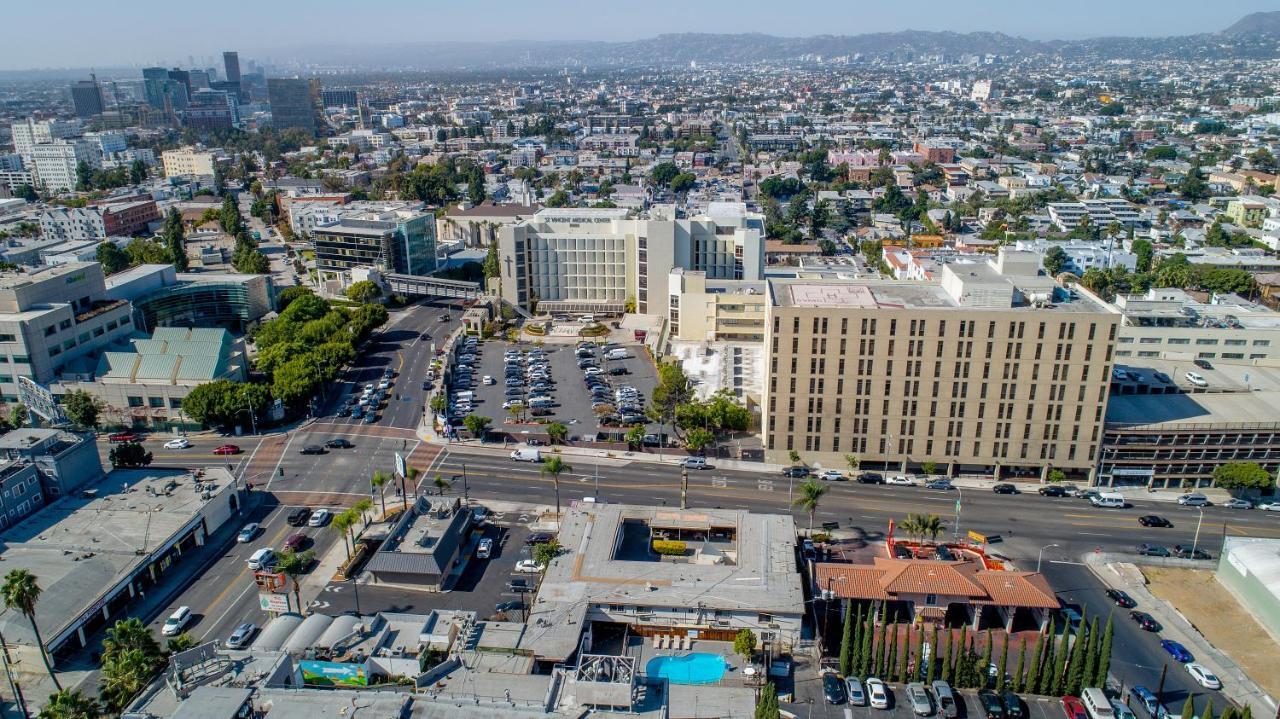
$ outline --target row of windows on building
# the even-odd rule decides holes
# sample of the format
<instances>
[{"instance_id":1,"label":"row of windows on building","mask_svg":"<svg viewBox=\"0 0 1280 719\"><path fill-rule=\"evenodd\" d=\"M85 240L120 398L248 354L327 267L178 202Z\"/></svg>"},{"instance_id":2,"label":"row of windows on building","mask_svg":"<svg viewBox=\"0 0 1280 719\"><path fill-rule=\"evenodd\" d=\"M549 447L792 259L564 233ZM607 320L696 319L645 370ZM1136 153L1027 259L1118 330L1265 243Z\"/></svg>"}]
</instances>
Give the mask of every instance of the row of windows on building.
<instances>
[{"instance_id":1,"label":"row of windows on building","mask_svg":"<svg viewBox=\"0 0 1280 719\"><path fill-rule=\"evenodd\" d=\"M1171 337L1167 338L1156 336L1154 337L1138 337L1138 344L1157 344L1166 343L1172 345L1191 345L1191 338L1183 337ZM1263 339L1255 339L1251 341L1245 339L1234 338L1220 340L1223 346L1241 347L1249 345L1256 347L1271 347L1271 340ZM1218 338L1196 338L1194 344L1198 346L1217 346L1220 342ZM1131 336L1123 336L1116 341L1120 344L1132 344L1135 338Z\"/></svg>"},{"instance_id":2,"label":"row of windows on building","mask_svg":"<svg viewBox=\"0 0 1280 719\"><path fill-rule=\"evenodd\" d=\"M951 457L964 454L973 457L990 457L1000 460L1036 461L1031 450L1033 442L990 441L948 440L936 444L933 439L921 441L919 446L923 448L922 460L934 457L935 445L943 450L942 457ZM838 453L844 451L865 454L871 448L880 455L915 456L917 445L913 438L899 439L896 453L891 449L888 439L881 437L877 443L869 443L867 437L852 437L846 446L842 446L842 439L839 435L807 434L804 438L804 451ZM1091 444L1084 448L1073 441L1067 447L1065 462L1075 462L1078 457L1093 457L1095 445ZM1039 461L1053 461L1058 459L1058 444L1041 442L1039 446ZM796 450L796 435L787 434L783 443L786 450ZM771 446L778 446L775 441Z\"/></svg>"},{"instance_id":3,"label":"row of windows on building","mask_svg":"<svg viewBox=\"0 0 1280 719\"><path fill-rule=\"evenodd\" d=\"M1220 353L1212 352L1200 352L1195 356L1199 359L1230 359L1241 360L1246 358L1246 353L1234 352L1224 352ZM1139 351L1135 353L1128 350L1119 350L1114 354L1118 357L1160 358L1162 353L1158 351ZM1266 359L1270 356L1265 353L1249 353L1247 358L1252 360L1257 359Z\"/></svg>"},{"instance_id":4,"label":"row of windows on building","mask_svg":"<svg viewBox=\"0 0 1280 719\"><path fill-rule=\"evenodd\" d=\"M932 332L928 331L933 320L911 319L901 321L908 330L905 336L916 337L932 336L942 338L947 337L947 320L936 320L936 329ZM992 320L986 323L986 333L980 337L986 339L1023 339L1028 322L1024 321L1011 321L1007 323L1007 331L1002 337L997 333L999 322ZM954 325L958 328L957 338L973 339L977 328L981 323L976 320L962 320ZM1058 323L1057 337L1059 341L1075 341L1077 323ZM876 335L878 327L884 327L877 318L862 317L860 321L860 335ZM823 335L828 333L830 317L812 317L810 334ZM888 336L898 336L898 318L889 318L887 322ZM1048 323L1037 322L1036 340L1042 341L1046 339ZM798 316L792 318L791 329L792 334L800 334L802 321ZM1093 341L1097 334L1097 323L1089 323L1087 331L1087 341ZM848 317L840 319L840 336L847 336L850 322ZM775 316L773 326L773 333L782 333L782 318ZM1108 340L1114 342L1116 330L1115 325L1111 325Z\"/></svg>"},{"instance_id":5,"label":"row of windows on building","mask_svg":"<svg viewBox=\"0 0 1280 719\"><path fill-rule=\"evenodd\" d=\"M128 396L127 400L129 408L137 408L148 407L154 409L164 409L166 406L166 398L151 396L147 397L137 396ZM182 405L182 399L171 397L167 399L167 406L171 409L180 409Z\"/></svg>"}]
</instances>

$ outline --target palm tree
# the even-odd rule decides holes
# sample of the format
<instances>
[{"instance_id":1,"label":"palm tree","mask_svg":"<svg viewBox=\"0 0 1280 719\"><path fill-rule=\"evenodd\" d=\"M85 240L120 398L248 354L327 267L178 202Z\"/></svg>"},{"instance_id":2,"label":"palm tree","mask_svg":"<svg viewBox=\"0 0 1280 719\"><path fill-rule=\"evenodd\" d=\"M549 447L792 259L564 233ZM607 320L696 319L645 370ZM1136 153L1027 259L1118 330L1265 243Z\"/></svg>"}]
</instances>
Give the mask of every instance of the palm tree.
<instances>
[{"instance_id":1,"label":"palm tree","mask_svg":"<svg viewBox=\"0 0 1280 719\"><path fill-rule=\"evenodd\" d=\"M507 411L510 416L513 423L518 422L525 409L525 405L519 401L507 407Z\"/></svg>"},{"instance_id":2,"label":"palm tree","mask_svg":"<svg viewBox=\"0 0 1280 719\"><path fill-rule=\"evenodd\" d=\"M358 521L358 517L349 510L334 516L329 525L330 529L340 534L344 542L344 547L347 552L347 558L350 559L352 554L351 545L348 541L349 533L349 529Z\"/></svg>"},{"instance_id":3,"label":"palm tree","mask_svg":"<svg viewBox=\"0 0 1280 719\"><path fill-rule=\"evenodd\" d=\"M809 533L812 534L813 521L821 499L827 491L827 486L810 478L798 487L800 495L794 499L793 506L800 507L809 515Z\"/></svg>"},{"instance_id":4,"label":"palm tree","mask_svg":"<svg viewBox=\"0 0 1280 719\"><path fill-rule=\"evenodd\" d=\"M379 470L374 472L371 478L371 487L378 493L381 504L382 514L386 517L385 494L382 488L393 479L390 475Z\"/></svg>"},{"instance_id":5,"label":"palm tree","mask_svg":"<svg viewBox=\"0 0 1280 719\"><path fill-rule=\"evenodd\" d=\"M942 533L945 529L945 524L937 514L927 514L919 517L919 529L921 536L928 535L932 541L936 542L938 535Z\"/></svg>"},{"instance_id":6,"label":"palm tree","mask_svg":"<svg viewBox=\"0 0 1280 719\"><path fill-rule=\"evenodd\" d=\"M26 616L29 621L47 671L56 689L61 692L62 688L53 671L35 616L35 607L42 591L37 582L35 575L24 569L13 569L6 574L3 585L0 589L6 608L17 610Z\"/></svg>"},{"instance_id":7,"label":"palm tree","mask_svg":"<svg viewBox=\"0 0 1280 719\"><path fill-rule=\"evenodd\" d=\"M552 456L542 465L541 474L546 475L550 475L553 480L555 494L556 508L557 515L560 515L560 506L559 485L558 478L561 473L567 470L571 471L572 469L560 456Z\"/></svg>"},{"instance_id":8,"label":"palm tree","mask_svg":"<svg viewBox=\"0 0 1280 719\"><path fill-rule=\"evenodd\" d=\"M130 649L140 649L149 656L158 657L160 653L159 646L150 630L137 618L130 618L125 620L120 620L107 630L105 636L103 644L103 656L121 653Z\"/></svg>"},{"instance_id":9,"label":"palm tree","mask_svg":"<svg viewBox=\"0 0 1280 719\"><path fill-rule=\"evenodd\" d=\"M111 708L121 709L150 683L157 668L155 660L147 655L142 649L132 648L109 656L104 655L102 663L102 694Z\"/></svg>"},{"instance_id":10,"label":"palm tree","mask_svg":"<svg viewBox=\"0 0 1280 719\"><path fill-rule=\"evenodd\" d=\"M50 695L48 702L39 712L38 719L98 719L102 713L102 708L97 699L83 694L79 689L74 690L62 690Z\"/></svg>"},{"instance_id":11,"label":"palm tree","mask_svg":"<svg viewBox=\"0 0 1280 719\"><path fill-rule=\"evenodd\" d=\"M351 509L356 515L366 528L368 524L368 513L373 509L373 504L371 499L366 498L357 501ZM354 545L354 536L353 538L353 547Z\"/></svg>"},{"instance_id":12,"label":"palm tree","mask_svg":"<svg viewBox=\"0 0 1280 719\"><path fill-rule=\"evenodd\" d=\"M287 576L292 583L295 602L298 612L301 613L302 609L300 598L300 588L299 577L304 574L314 559L314 553L308 550L300 553L290 551L282 552L278 558L276 569Z\"/></svg>"},{"instance_id":13,"label":"palm tree","mask_svg":"<svg viewBox=\"0 0 1280 719\"><path fill-rule=\"evenodd\" d=\"M913 513L909 513L906 517L897 524L898 529L907 534L911 539L915 540L920 534L920 525L919 516Z\"/></svg>"},{"instance_id":14,"label":"palm tree","mask_svg":"<svg viewBox=\"0 0 1280 719\"><path fill-rule=\"evenodd\" d=\"M568 432L568 428L565 424L558 422L554 422L547 425L546 428L549 438L552 443L558 444L562 443L566 440Z\"/></svg>"},{"instance_id":15,"label":"palm tree","mask_svg":"<svg viewBox=\"0 0 1280 719\"><path fill-rule=\"evenodd\" d=\"M401 488L402 504L403 508L407 510L407 492L406 481L415 485L416 492L416 479L420 471L414 467L407 467L407 477L401 476Z\"/></svg>"},{"instance_id":16,"label":"palm tree","mask_svg":"<svg viewBox=\"0 0 1280 719\"><path fill-rule=\"evenodd\" d=\"M445 491L452 485L448 480L444 479L442 475L438 473L434 477L433 483L442 497Z\"/></svg>"}]
</instances>

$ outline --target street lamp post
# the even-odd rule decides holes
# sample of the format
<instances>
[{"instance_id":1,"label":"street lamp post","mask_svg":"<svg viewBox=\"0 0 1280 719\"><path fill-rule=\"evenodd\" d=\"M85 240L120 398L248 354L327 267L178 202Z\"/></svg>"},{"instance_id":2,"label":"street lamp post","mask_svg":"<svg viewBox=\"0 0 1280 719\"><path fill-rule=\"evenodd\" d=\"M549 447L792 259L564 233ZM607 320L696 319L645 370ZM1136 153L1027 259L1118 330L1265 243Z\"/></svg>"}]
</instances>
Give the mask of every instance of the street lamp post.
<instances>
[{"instance_id":1,"label":"street lamp post","mask_svg":"<svg viewBox=\"0 0 1280 719\"><path fill-rule=\"evenodd\" d=\"M960 527L960 519L962 500L962 491L959 486L955 486L958 496L955 505L955 516L953 532L953 543L959 543Z\"/></svg>"},{"instance_id":2,"label":"street lamp post","mask_svg":"<svg viewBox=\"0 0 1280 719\"><path fill-rule=\"evenodd\" d=\"M1061 546L1057 544L1050 544L1040 548L1038 555L1036 569L1036 573L1039 574L1041 570L1041 565L1043 554L1046 549Z\"/></svg>"},{"instance_id":3,"label":"street lamp post","mask_svg":"<svg viewBox=\"0 0 1280 719\"><path fill-rule=\"evenodd\" d=\"M1203 513L1203 508L1197 507L1199 514L1195 534L1194 534L1192 550L1190 558L1195 560L1196 556L1196 552L1198 545L1198 539L1200 532L1204 514Z\"/></svg>"}]
</instances>

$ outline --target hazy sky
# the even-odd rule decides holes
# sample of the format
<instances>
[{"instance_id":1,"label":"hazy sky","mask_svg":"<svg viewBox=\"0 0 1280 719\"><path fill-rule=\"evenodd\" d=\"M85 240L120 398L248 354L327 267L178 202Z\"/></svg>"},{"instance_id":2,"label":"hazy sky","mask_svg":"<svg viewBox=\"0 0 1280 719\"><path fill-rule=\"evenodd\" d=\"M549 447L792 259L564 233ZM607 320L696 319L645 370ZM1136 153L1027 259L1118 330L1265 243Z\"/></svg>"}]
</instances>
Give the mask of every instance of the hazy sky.
<instances>
[{"instance_id":1,"label":"hazy sky","mask_svg":"<svg viewBox=\"0 0 1280 719\"><path fill-rule=\"evenodd\" d=\"M182 64L190 54L199 61L217 56L224 49L238 49L244 57L287 57L289 48L327 44L446 40L571 39L630 40L667 32L764 32L781 35L845 34L912 29L957 31L996 30L1037 39L1072 39L1105 35L1172 35L1221 30L1249 12L1278 9L1277 0L1076 0L1052 3L1041 0L912 0L904 3L881 0L810 0L796 4L769 0L649 0L639 4L611 0L382 0L375 2L320 0L222 0L218 2L176 2L172 0L45 0L4 2L4 38L0 45L0 69Z\"/></svg>"}]
</instances>

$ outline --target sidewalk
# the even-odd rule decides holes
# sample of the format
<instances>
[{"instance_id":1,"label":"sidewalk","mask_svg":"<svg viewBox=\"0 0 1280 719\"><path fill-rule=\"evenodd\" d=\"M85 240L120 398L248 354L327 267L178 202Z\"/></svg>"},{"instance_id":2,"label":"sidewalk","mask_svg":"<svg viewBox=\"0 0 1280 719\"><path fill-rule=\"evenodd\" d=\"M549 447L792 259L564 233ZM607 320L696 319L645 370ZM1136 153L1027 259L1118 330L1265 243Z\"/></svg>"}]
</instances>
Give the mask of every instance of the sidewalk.
<instances>
[{"instance_id":1,"label":"sidewalk","mask_svg":"<svg viewBox=\"0 0 1280 719\"><path fill-rule=\"evenodd\" d=\"M1276 716L1276 703L1230 658L1216 648L1189 623L1177 609L1155 596L1147 589L1145 577L1135 564L1124 562L1108 563L1106 555L1091 555L1084 556L1084 562L1106 587L1124 590L1163 626L1160 637L1180 642L1190 650L1198 662L1206 666L1223 680L1222 694L1238 704L1251 706L1255 717Z\"/></svg>"}]
</instances>

